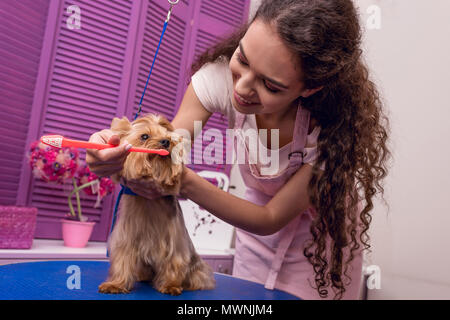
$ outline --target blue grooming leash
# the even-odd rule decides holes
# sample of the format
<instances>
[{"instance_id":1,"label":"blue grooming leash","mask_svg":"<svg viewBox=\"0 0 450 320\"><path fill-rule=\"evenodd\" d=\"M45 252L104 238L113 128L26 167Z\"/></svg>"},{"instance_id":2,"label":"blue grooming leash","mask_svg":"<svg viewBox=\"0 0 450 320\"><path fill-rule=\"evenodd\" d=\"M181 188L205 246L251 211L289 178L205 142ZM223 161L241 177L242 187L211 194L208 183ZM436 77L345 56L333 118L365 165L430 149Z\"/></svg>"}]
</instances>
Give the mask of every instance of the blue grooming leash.
<instances>
[{"instance_id":1,"label":"blue grooming leash","mask_svg":"<svg viewBox=\"0 0 450 320\"><path fill-rule=\"evenodd\" d=\"M173 1L169 0L170 8L166 20L164 24L162 32L155 54L149 73L142 95L139 103L139 107L137 112L134 117L133 121L137 119L141 112L142 108L142 104L152 71L162 42L164 34L167 28L168 22L169 22L173 7L175 5L180 1L178 0ZM119 205L122 195L125 194L136 196L138 195L132 191L132 190L121 184L121 189L118 195L115 205L113 213L113 217L110 231L109 236L111 234L115 225ZM107 256L109 259L109 251L107 247Z\"/></svg>"},{"instance_id":2,"label":"blue grooming leash","mask_svg":"<svg viewBox=\"0 0 450 320\"><path fill-rule=\"evenodd\" d=\"M173 1L169 0L168 0L170 7L165 23L164 23L162 32L155 54L154 59L153 59L149 74L140 100L138 110L133 120L136 120L139 115L141 112L143 99L145 95L145 94L154 65L163 39L163 37L168 25L174 5L175 5L180 1L178 0Z\"/></svg>"},{"instance_id":3,"label":"blue grooming leash","mask_svg":"<svg viewBox=\"0 0 450 320\"><path fill-rule=\"evenodd\" d=\"M142 104L143 100L149 81L154 65L164 34L166 30L168 24L168 20L166 20L166 22L164 24L161 36L157 47L153 61L151 67L142 95L139 103L139 107L138 111L135 116L133 120L137 120L136 119L139 115L142 109Z\"/></svg>"},{"instance_id":4,"label":"blue grooming leash","mask_svg":"<svg viewBox=\"0 0 450 320\"><path fill-rule=\"evenodd\" d=\"M115 205L113 213L113 218L111 227L109 235L110 233L110 236L112 232L115 225L116 220L117 216L117 213L120 201L123 194L127 194L136 196L138 195L131 190L123 185L121 185L121 189L118 195ZM107 247L107 256L109 259L109 250Z\"/></svg>"}]
</instances>

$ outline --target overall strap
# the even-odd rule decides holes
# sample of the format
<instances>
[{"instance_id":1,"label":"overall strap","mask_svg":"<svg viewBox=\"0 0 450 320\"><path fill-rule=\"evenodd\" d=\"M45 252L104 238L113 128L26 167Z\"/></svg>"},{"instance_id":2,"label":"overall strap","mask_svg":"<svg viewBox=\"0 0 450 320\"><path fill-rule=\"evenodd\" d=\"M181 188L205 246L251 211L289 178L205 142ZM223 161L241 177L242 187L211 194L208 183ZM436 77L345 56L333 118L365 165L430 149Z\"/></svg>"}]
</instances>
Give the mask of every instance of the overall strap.
<instances>
[{"instance_id":1,"label":"overall strap","mask_svg":"<svg viewBox=\"0 0 450 320\"><path fill-rule=\"evenodd\" d=\"M235 121L234 129L241 129L243 128L243 124L245 120L246 116L246 114L243 114L239 112L236 112Z\"/></svg>"},{"instance_id":2,"label":"overall strap","mask_svg":"<svg viewBox=\"0 0 450 320\"><path fill-rule=\"evenodd\" d=\"M293 135L293 139L290 152L288 156L289 160L289 166L298 166L302 164L304 156L304 149L306 145L309 125L310 117L310 112L301 106L300 102L297 111L294 130Z\"/></svg>"}]
</instances>

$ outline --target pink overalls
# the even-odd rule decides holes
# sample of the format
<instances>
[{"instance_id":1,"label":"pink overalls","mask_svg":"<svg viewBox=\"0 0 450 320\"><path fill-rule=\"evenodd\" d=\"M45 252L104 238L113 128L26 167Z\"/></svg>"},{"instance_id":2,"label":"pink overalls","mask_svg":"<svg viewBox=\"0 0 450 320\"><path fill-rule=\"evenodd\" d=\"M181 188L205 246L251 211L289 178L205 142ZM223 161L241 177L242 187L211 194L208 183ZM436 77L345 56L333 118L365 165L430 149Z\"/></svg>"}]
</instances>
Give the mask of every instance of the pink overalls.
<instances>
[{"instance_id":1,"label":"pink overalls","mask_svg":"<svg viewBox=\"0 0 450 320\"><path fill-rule=\"evenodd\" d=\"M266 289L272 289L276 288L290 293L304 299L320 299L317 290L311 287L310 283L315 286L313 268L303 253L305 242L311 238L310 225L314 215L316 214L314 208L310 208L297 216L287 225L275 234L267 236L260 236L238 229L236 231L236 250L233 271L233 276L264 284ZM265 205L303 164L304 158L312 156L303 154L309 127L310 113L299 105L296 116L294 132L288 167L280 173L274 176L261 176L255 164L239 164L240 171L247 188L245 195L245 199L257 205ZM355 253L348 273L352 281L343 297L345 299L358 299L361 281L362 263L362 254ZM236 112L235 129L242 129L247 115ZM333 299L334 293L329 286L328 291L328 299ZM244 148L248 156L248 146L244 144ZM241 138L237 143L243 143Z\"/></svg>"}]
</instances>

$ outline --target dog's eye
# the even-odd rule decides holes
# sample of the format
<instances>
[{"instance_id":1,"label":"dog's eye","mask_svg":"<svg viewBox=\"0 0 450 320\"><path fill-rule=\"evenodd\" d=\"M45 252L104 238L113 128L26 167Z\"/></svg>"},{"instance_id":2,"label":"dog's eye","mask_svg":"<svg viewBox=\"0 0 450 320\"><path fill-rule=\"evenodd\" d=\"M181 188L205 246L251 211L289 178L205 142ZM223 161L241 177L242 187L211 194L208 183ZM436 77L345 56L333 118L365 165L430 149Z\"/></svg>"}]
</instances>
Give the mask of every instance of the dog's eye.
<instances>
[{"instance_id":1,"label":"dog's eye","mask_svg":"<svg viewBox=\"0 0 450 320\"><path fill-rule=\"evenodd\" d=\"M145 141L149 139L149 135L148 134L145 134L141 135L141 140L144 141Z\"/></svg>"}]
</instances>

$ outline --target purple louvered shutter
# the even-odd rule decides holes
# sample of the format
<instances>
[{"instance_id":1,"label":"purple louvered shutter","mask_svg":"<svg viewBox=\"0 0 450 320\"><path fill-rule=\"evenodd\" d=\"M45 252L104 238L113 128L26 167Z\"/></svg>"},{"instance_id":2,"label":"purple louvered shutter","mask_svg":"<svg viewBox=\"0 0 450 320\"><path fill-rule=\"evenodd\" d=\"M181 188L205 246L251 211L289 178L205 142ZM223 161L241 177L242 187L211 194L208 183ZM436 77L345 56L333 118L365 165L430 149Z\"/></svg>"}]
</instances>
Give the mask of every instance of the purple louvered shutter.
<instances>
[{"instance_id":1,"label":"purple louvered shutter","mask_svg":"<svg viewBox=\"0 0 450 320\"><path fill-rule=\"evenodd\" d=\"M24 0L20 1L0 1L0 126L0 205L9 205L24 204L25 199L19 196L19 188L22 177L22 166L26 166L27 162L23 155L27 150L27 134L30 124L31 111L35 86L39 65L39 59L43 40L48 9L48 1Z\"/></svg>"},{"instance_id":2,"label":"purple louvered shutter","mask_svg":"<svg viewBox=\"0 0 450 320\"><path fill-rule=\"evenodd\" d=\"M109 126L113 117L126 115L130 118L134 115L143 89L169 6L167 0L115 1L102 0L54 1L0 1L1 33L2 45L0 49L2 60L0 85L0 132L4 135L0 145L0 204L34 205L39 209L36 233L36 238L61 238L60 219L68 212L67 196L71 188L48 184L33 179L25 157L30 143L44 134L57 133L73 139L87 140L92 133ZM206 1L182 0L175 8L161 48L143 105L144 112L159 112L172 120L184 94L193 56L216 41L220 36L238 25L247 18L248 1ZM97 222L91 240L104 241L108 236L114 197L105 198L101 209L92 208L96 198L84 195L82 201L83 214ZM81 29L70 29L65 25L69 14L65 11L72 5L78 5L81 9ZM215 114L208 123L207 127L221 130L224 136L225 123ZM226 8L231 14L225 18L217 13ZM217 166L193 166L197 169L217 169Z\"/></svg>"},{"instance_id":3,"label":"purple louvered shutter","mask_svg":"<svg viewBox=\"0 0 450 320\"><path fill-rule=\"evenodd\" d=\"M42 101L42 120L39 124L36 137L46 134L59 134L73 139L88 140L91 134L109 126L113 117L122 115L126 112L125 104L128 96L130 72L135 49L136 33L141 2L128 0L116 1L95 1L60 1L56 8L55 21L49 19L48 23L53 23L54 38L46 38L47 44L52 48L51 63L48 67L46 85L42 87L43 94ZM33 180L33 185L30 191L31 197L31 205L37 207L39 211L36 232L36 238L61 238L60 220L68 211L67 196L71 186L64 187ZM96 197L82 194L82 213L97 222L91 240L98 241L106 241L109 231L113 199L111 195L105 198L100 208L93 208ZM66 10L70 5L78 5L81 10L81 29L70 30L65 23L69 16ZM85 150L81 150L81 159L85 158Z\"/></svg>"},{"instance_id":4,"label":"purple louvered shutter","mask_svg":"<svg viewBox=\"0 0 450 320\"><path fill-rule=\"evenodd\" d=\"M239 27L248 20L249 0L231 0L213 1L201 0L196 2L196 7L194 11L193 28L191 37L192 41L189 62L190 64L200 54L214 44L223 39L223 37ZM206 125L203 129L203 133L210 129L215 129L220 131L223 141L216 141L213 132L211 137L203 137L202 142L198 137L193 148L202 148L202 152L197 152L193 149L190 167L197 171L203 170L222 171L229 173L230 166L225 165L226 155L226 130L228 126L227 119L221 114L216 113L211 116ZM207 164L203 156L205 149L214 150L222 149L223 164ZM212 147L218 143L217 147ZM212 152L213 157L215 152Z\"/></svg>"}]
</instances>

